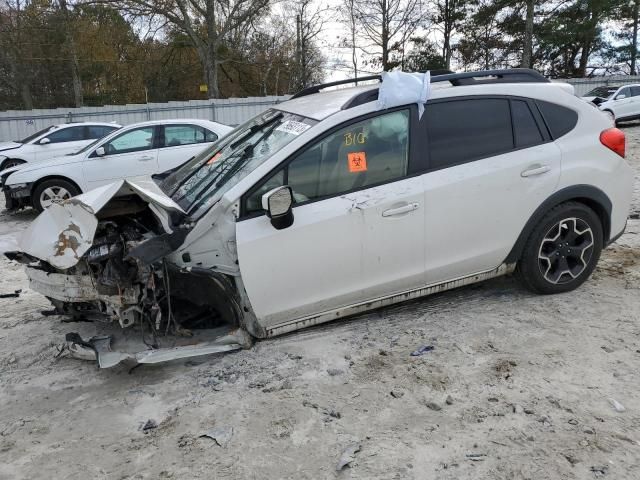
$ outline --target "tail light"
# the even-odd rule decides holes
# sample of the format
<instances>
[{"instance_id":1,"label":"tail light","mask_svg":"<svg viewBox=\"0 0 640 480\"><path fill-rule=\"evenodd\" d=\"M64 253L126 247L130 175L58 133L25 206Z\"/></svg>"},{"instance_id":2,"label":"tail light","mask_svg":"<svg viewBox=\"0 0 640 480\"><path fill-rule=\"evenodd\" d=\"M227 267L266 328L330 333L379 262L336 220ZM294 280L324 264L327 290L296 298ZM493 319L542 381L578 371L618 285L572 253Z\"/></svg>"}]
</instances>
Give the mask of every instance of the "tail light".
<instances>
[{"instance_id":1,"label":"tail light","mask_svg":"<svg viewBox=\"0 0 640 480\"><path fill-rule=\"evenodd\" d=\"M609 129L602 131L600 135L600 142L606 147L613 151L619 155L624 158L625 156L625 135L622 131L617 128L609 128Z\"/></svg>"}]
</instances>

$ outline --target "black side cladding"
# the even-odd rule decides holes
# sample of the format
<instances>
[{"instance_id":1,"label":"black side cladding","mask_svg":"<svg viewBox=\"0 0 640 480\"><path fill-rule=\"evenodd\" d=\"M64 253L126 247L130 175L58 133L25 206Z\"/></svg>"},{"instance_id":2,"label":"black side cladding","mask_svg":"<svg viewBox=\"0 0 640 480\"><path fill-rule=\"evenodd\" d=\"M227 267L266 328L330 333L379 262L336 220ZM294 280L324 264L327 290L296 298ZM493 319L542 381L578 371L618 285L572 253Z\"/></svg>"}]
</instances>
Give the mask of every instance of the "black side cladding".
<instances>
[{"instance_id":1,"label":"black side cladding","mask_svg":"<svg viewBox=\"0 0 640 480\"><path fill-rule=\"evenodd\" d=\"M167 233L148 239L130 250L125 260L132 258L137 260L143 265L150 265L163 258L174 251L183 244L186 237L189 231L186 227L176 229L173 233Z\"/></svg>"}]
</instances>

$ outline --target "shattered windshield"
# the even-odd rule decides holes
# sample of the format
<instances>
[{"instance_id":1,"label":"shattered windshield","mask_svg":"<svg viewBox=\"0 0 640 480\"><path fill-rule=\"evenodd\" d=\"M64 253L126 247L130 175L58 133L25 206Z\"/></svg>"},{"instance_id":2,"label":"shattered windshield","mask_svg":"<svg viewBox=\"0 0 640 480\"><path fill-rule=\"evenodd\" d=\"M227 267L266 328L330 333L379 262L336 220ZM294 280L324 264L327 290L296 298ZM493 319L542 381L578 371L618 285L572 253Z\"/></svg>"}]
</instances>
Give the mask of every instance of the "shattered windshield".
<instances>
[{"instance_id":1,"label":"shattered windshield","mask_svg":"<svg viewBox=\"0 0 640 480\"><path fill-rule=\"evenodd\" d=\"M236 129L227 136L215 143L211 147L187 162L165 179L159 187L189 214L199 211L204 211L232 187L267 159L317 122L311 119L297 115L276 110L269 110Z\"/></svg>"}]
</instances>

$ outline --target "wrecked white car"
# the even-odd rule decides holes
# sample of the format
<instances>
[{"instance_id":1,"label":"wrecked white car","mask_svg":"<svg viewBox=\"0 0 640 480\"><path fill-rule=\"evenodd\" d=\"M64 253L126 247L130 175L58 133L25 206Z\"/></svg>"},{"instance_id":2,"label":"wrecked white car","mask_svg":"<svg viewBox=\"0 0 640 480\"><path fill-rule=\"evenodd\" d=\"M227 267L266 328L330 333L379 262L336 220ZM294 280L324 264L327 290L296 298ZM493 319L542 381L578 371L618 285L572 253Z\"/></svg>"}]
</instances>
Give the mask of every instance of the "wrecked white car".
<instances>
[{"instance_id":1,"label":"wrecked white car","mask_svg":"<svg viewBox=\"0 0 640 480\"><path fill-rule=\"evenodd\" d=\"M49 298L60 315L111 323L106 335L85 340L74 334L67 338L74 354L97 359L102 368L123 362L151 363L248 347L252 339L268 337L501 275L518 269L526 286L539 293L567 292L582 284L593 271L601 250L623 232L630 204L632 175L624 158L624 136L598 111L530 70L511 70L434 76L431 95L426 104L382 105L376 101L385 82L319 93L323 86L313 87L251 120L181 167L144 182L119 181L50 207L37 218L23 236L19 250L6 255L27 265L31 288Z\"/></svg>"}]
</instances>

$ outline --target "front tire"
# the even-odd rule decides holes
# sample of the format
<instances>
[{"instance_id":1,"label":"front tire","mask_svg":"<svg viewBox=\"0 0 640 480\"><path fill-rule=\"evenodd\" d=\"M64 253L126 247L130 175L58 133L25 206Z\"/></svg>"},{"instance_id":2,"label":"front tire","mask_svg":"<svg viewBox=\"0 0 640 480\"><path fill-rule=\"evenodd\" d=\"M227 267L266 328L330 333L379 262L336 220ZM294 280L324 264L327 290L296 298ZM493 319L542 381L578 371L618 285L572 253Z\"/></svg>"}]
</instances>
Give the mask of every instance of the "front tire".
<instances>
[{"instance_id":1,"label":"front tire","mask_svg":"<svg viewBox=\"0 0 640 480\"><path fill-rule=\"evenodd\" d=\"M75 185L68 181L63 179L51 179L43 182L36 186L32 195L32 202L33 206L37 211L41 212L50 206L55 203L61 203L66 200L81 193L79 189Z\"/></svg>"},{"instance_id":2,"label":"front tire","mask_svg":"<svg viewBox=\"0 0 640 480\"><path fill-rule=\"evenodd\" d=\"M567 202L554 208L547 213L533 230L526 243L519 264L519 273L524 286L534 292L542 294L551 294L567 292L573 290L585 282L594 270L603 247L603 229L601 221L595 212L584 204L576 202Z\"/></svg>"}]
</instances>

